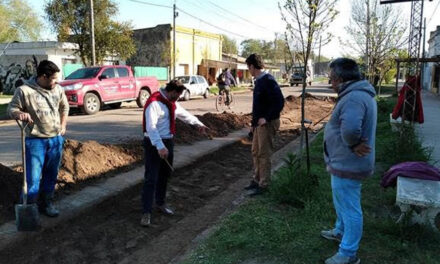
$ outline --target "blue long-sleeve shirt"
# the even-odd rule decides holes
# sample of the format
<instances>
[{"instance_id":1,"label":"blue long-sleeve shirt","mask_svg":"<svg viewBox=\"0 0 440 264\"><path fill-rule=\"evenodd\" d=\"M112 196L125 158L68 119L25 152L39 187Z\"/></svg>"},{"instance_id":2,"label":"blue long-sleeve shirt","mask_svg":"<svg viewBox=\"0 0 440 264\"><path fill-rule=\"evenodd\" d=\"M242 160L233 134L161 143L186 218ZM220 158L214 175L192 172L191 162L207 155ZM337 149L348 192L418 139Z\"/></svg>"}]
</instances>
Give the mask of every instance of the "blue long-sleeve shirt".
<instances>
[{"instance_id":1,"label":"blue long-sleeve shirt","mask_svg":"<svg viewBox=\"0 0 440 264\"><path fill-rule=\"evenodd\" d=\"M284 106L284 97L278 84L272 75L267 73L263 73L255 79L255 85L253 93L252 118L252 126L254 127L258 126L258 120L261 118L265 118L267 122L280 118L280 113Z\"/></svg>"}]
</instances>

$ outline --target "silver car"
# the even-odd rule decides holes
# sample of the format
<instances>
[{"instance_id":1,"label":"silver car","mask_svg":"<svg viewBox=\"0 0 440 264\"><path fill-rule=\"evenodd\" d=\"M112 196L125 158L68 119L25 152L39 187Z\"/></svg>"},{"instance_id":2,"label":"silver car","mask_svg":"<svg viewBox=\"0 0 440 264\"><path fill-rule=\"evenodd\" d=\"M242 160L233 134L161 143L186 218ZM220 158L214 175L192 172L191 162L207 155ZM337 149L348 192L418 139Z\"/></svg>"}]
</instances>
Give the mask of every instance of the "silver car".
<instances>
[{"instance_id":1,"label":"silver car","mask_svg":"<svg viewBox=\"0 0 440 264\"><path fill-rule=\"evenodd\" d=\"M196 96L203 96L204 98L208 98L209 94L209 85L204 77L199 75L186 75L184 76L180 76L176 77L176 79L182 82L186 88L182 94L180 98L185 101L189 100L191 97Z\"/></svg>"}]
</instances>

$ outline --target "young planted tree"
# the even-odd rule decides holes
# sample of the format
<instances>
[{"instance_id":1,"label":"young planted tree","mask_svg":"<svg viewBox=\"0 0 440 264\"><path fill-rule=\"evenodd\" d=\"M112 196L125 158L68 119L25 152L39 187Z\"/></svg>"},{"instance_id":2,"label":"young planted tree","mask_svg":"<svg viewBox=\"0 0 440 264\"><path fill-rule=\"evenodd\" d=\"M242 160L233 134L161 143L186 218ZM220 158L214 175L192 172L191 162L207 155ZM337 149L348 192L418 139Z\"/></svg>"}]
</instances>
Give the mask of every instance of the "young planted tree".
<instances>
[{"instance_id":1,"label":"young planted tree","mask_svg":"<svg viewBox=\"0 0 440 264\"><path fill-rule=\"evenodd\" d=\"M335 18L338 12L335 8L337 0L285 0L283 4L279 3L279 7L282 18L286 24L286 33L291 41L297 43L302 60L304 63L303 73L307 73L307 63L313 50L321 37L321 45L328 43L332 37L330 33L326 33L326 31ZM303 148L305 136L307 132L305 126L305 96L306 80L304 77L302 90L301 111L301 134L300 147ZM306 136L306 150L308 169L309 167L309 151L308 140ZM301 160L303 156L300 154Z\"/></svg>"},{"instance_id":2,"label":"young planted tree","mask_svg":"<svg viewBox=\"0 0 440 264\"><path fill-rule=\"evenodd\" d=\"M346 46L351 48L351 53L358 53L361 57L361 62L364 66L366 78L374 85L379 85L384 76L391 68L394 64L389 60L394 60L395 57L399 56L399 49L402 49L407 43L407 23L399 9L397 9L391 5L380 5L378 0L352 0L352 12L349 25L345 28L350 39L340 40Z\"/></svg>"},{"instance_id":3,"label":"young planted tree","mask_svg":"<svg viewBox=\"0 0 440 264\"><path fill-rule=\"evenodd\" d=\"M12 0L8 1L4 0L0 0L0 42L25 41L33 40L37 40L40 34L42 24L36 13L32 9L25 0Z\"/></svg>"},{"instance_id":4,"label":"young planted tree","mask_svg":"<svg viewBox=\"0 0 440 264\"><path fill-rule=\"evenodd\" d=\"M90 65L92 60L92 53L90 37L91 28L89 16L90 18L89 0L49 0L45 6L45 10L48 19L53 25L60 41L69 41L79 44L79 55L84 65ZM96 61L101 64L106 56L117 56L122 59L126 59L135 53L135 46L132 37L132 25L128 22L118 22L111 19L116 16L118 9L116 4L111 0L94 0L94 26L96 54Z\"/></svg>"}]
</instances>

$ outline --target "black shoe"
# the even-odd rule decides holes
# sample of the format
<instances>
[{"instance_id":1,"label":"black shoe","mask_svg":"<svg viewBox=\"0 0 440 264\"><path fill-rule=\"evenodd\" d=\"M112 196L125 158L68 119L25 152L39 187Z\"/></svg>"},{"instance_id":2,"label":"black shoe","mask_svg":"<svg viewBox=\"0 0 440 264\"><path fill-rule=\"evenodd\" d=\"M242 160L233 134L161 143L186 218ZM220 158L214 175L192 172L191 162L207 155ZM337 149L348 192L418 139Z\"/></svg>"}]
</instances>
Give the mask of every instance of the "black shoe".
<instances>
[{"instance_id":1,"label":"black shoe","mask_svg":"<svg viewBox=\"0 0 440 264\"><path fill-rule=\"evenodd\" d=\"M253 180L252 180L249 185L244 188L246 190L252 190L257 188L258 186L259 188L259 184Z\"/></svg>"},{"instance_id":2,"label":"black shoe","mask_svg":"<svg viewBox=\"0 0 440 264\"><path fill-rule=\"evenodd\" d=\"M258 187L254 189L248 194L251 197L258 195L260 195L266 192L267 188Z\"/></svg>"},{"instance_id":3,"label":"black shoe","mask_svg":"<svg viewBox=\"0 0 440 264\"><path fill-rule=\"evenodd\" d=\"M47 216L52 217L56 217L59 215L59 211L56 208L53 203L54 195L53 193L41 193L38 205L39 211Z\"/></svg>"}]
</instances>

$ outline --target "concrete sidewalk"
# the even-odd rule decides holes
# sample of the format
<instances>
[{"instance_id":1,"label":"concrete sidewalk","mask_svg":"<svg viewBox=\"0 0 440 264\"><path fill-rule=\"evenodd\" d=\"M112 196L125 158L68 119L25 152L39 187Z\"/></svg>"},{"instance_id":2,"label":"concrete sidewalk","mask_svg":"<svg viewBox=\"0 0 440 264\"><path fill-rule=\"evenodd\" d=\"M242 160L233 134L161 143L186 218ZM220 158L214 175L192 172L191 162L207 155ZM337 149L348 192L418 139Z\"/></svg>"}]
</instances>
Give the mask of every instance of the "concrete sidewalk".
<instances>
[{"instance_id":1,"label":"concrete sidewalk","mask_svg":"<svg viewBox=\"0 0 440 264\"><path fill-rule=\"evenodd\" d=\"M428 91L422 91L422 102L424 114L424 124L416 125L415 128L416 132L424 147L428 147L432 150L432 154L430 163L438 166L438 164L434 164L440 161L440 97Z\"/></svg>"}]
</instances>

